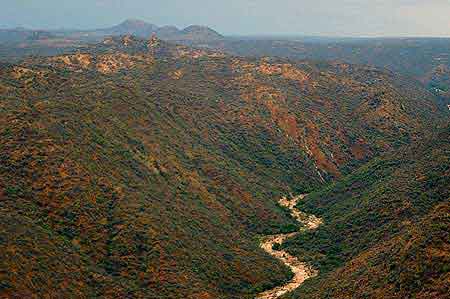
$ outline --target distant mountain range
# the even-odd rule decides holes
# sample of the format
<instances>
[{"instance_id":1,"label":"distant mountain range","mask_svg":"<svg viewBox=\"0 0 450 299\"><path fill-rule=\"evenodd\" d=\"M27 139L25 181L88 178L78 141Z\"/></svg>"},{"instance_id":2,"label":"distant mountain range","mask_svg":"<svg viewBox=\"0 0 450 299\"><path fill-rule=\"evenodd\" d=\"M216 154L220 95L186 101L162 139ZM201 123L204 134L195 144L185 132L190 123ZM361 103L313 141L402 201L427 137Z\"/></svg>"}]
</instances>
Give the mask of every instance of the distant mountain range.
<instances>
[{"instance_id":1,"label":"distant mountain range","mask_svg":"<svg viewBox=\"0 0 450 299\"><path fill-rule=\"evenodd\" d=\"M93 30L89 32L95 35L109 35L113 36L130 34L138 37L147 38L153 34L160 38L168 40L218 40L223 39L223 36L214 30L206 26L192 25L181 30L174 26L164 26L160 27L156 25L135 19L129 19L115 26L109 28Z\"/></svg>"},{"instance_id":2,"label":"distant mountain range","mask_svg":"<svg viewBox=\"0 0 450 299\"><path fill-rule=\"evenodd\" d=\"M49 31L39 30L32 30L24 28L14 28L12 29L0 29L0 43L15 43L28 42L38 40L47 39L55 36Z\"/></svg>"},{"instance_id":3,"label":"distant mountain range","mask_svg":"<svg viewBox=\"0 0 450 299\"><path fill-rule=\"evenodd\" d=\"M107 36L134 35L138 37L147 38L153 35L166 40L193 41L206 41L219 40L225 38L220 34L207 26L192 25L184 29L179 29L174 26L165 26L161 27L141 20L133 19L129 19L117 25L107 28L88 30L60 30L56 31L48 30L38 30L22 28L4 29L0 29L0 43L17 43L57 37L68 39L75 39L93 41L97 41L102 39Z\"/></svg>"}]
</instances>

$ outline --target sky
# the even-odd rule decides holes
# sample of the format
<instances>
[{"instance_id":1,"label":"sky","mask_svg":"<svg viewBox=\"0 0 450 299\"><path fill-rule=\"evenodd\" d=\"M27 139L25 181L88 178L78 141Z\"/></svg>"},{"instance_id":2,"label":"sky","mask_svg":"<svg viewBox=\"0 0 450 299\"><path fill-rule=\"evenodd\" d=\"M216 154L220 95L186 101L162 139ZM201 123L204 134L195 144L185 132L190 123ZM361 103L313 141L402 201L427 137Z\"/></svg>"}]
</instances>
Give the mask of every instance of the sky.
<instances>
[{"instance_id":1,"label":"sky","mask_svg":"<svg viewBox=\"0 0 450 299\"><path fill-rule=\"evenodd\" d=\"M342 36L441 36L450 37L450 0L224 0L70 0L0 0L0 28L25 27L40 29L54 29L67 28L86 29L108 27L119 23L128 18L135 18L159 25L175 25L179 27L185 27L192 24L207 25L225 35L287 35Z\"/></svg>"}]
</instances>

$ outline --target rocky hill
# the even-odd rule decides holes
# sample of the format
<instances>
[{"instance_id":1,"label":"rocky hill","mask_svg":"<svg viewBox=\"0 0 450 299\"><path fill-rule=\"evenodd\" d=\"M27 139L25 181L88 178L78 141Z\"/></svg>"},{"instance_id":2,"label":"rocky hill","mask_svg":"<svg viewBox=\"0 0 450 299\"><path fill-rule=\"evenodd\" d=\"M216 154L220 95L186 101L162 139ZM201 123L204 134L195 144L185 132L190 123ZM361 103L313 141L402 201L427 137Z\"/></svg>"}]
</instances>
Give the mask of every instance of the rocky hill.
<instances>
[{"instance_id":1,"label":"rocky hill","mask_svg":"<svg viewBox=\"0 0 450 299\"><path fill-rule=\"evenodd\" d=\"M292 274L258 247L257 235L293 231L299 228L287 211L276 204L284 194L309 192L346 175L368 161L390 151L421 140L448 118L438 109L433 95L402 76L373 67L271 58L254 59L229 56L219 52L202 50L169 44L156 38L146 40L127 35L108 38L98 45L81 48L76 52L52 57L34 57L17 64L0 64L0 266L0 297L207 298L251 298L256 294L288 280Z\"/></svg>"}]
</instances>

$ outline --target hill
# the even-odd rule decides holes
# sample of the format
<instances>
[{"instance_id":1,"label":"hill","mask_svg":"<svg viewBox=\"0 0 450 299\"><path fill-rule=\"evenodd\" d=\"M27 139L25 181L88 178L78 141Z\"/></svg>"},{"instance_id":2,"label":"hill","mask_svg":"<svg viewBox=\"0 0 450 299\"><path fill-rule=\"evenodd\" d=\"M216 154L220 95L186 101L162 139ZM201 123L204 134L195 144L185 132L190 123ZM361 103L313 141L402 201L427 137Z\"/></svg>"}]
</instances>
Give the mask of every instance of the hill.
<instances>
[{"instance_id":1,"label":"hill","mask_svg":"<svg viewBox=\"0 0 450 299\"><path fill-rule=\"evenodd\" d=\"M422 138L448 117L436 106L433 95L401 76L371 67L334 63L323 63L270 58L254 59L228 56L221 53L173 45L157 39L145 40L128 35L109 38L97 45L82 48L77 52L58 56L30 58L18 64L2 64L0 80L1 103L0 108L0 191L1 269L1 297L40 297L251 298L255 294L289 279L292 274L258 247L257 236L261 234L294 231L297 227L289 212L275 204L280 196L290 193L304 193L343 176L374 157Z\"/></svg>"},{"instance_id":2,"label":"hill","mask_svg":"<svg viewBox=\"0 0 450 299\"><path fill-rule=\"evenodd\" d=\"M129 19L113 27L104 29L94 30L95 33L101 35L110 35L117 36L130 34L135 35L139 37L148 37L152 34L158 30L158 26L151 24L145 22L140 20L134 19Z\"/></svg>"},{"instance_id":3,"label":"hill","mask_svg":"<svg viewBox=\"0 0 450 299\"><path fill-rule=\"evenodd\" d=\"M350 175L322 190L312 194L299 206L302 210L316 213L324 218L324 223L317 231L303 234L285 244L291 253L306 259L322 271L320 276L307 282L288 298L446 298L448 294L448 268L450 252L448 246L450 222L448 218L450 194L448 188L450 184L450 147L448 143L450 128L446 126L429 138L413 146L377 158Z\"/></svg>"},{"instance_id":4,"label":"hill","mask_svg":"<svg viewBox=\"0 0 450 299\"><path fill-rule=\"evenodd\" d=\"M450 103L448 87L448 79L450 75L450 39L446 38L328 38L301 37L271 38L246 37L248 38L236 38L219 41L210 41L201 45L218 49L235 55L260 57L269 56L287 57L291 59L298 59L340 61L352 64L360 64L371 65L381 68L386 68L397 73L413 78L426 87L440 99L440 104L444 107Z\"/></svg>"},{"instance_id":5,"label":"hill","mask_svg":"<svg viewBox=\"0 0 450 299\"><path fill-rule=\"evenodd\" d=\"M88 31L87 34L91 34L100 37L110 36L133 35L142 38L148 38L153 35L165 40L171 40L202 41L223 39L223 36L210 28L205 26L192 25L181 30L174 26L164 26L160 27L139 20L129 19L120 24L110 28Z\"/></svg>"},{"instance_id":6,"label":"hill","mask_svg":"<svg viewBox=\"0 0 450 299\"><path fill-rule=\"evenodd\" d=\"M174 26L167 26L159 27L155 25L147 23L141 20L129 19L120 24L110 28L93 30L92 33L96 35L105 36L110 36L133 35L142 38L148 38L153 34L159 38L166 40L175 40L200 41L217 40L224 39L222 35L210 28L205 26L193 25L187 27L181 30Z\"/></svg>"},{"instance_id":7,"label":"hill","mask_svg":"<svg viewBox=\"0 0 450 299\"><path fill-rule=\"evenodd\" d=\"M183 40L198 40L203 41L216 40L220 40L224 37L217 32L208 27L204 26L193 25L187 27L181 31L182 36L183 37L178 39ZM158 36L158 31L157 34Z\"/></svg>"}]
</instances>

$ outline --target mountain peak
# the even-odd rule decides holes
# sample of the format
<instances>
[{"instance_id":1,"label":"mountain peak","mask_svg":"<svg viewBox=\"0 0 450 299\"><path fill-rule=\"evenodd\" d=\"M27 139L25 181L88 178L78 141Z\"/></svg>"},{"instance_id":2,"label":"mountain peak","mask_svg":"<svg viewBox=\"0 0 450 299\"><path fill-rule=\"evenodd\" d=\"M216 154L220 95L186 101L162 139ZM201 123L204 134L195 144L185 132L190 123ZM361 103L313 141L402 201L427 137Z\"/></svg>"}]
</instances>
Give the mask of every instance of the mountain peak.
<instances>
[{"instance_id":1,"label":"mountain peak","mask_svg":"<svg viewBox=\"0 0 450 299\"><path fill-rule=\"evenodd\" d=\"M216 31L206 26L196 25L190 25L181 31L182 33L185 37L185 39L196 40L210 40L221 39L224 37Z\"/></svg>"},{"instance_id":2,"label":"mountain peak","mask_svg":"<svg viewBox=\"0 0 450 299\"><path fill-rule=\"evenodd\" d=\"M198 41L207 40L214 40L221 39L224 37L214 30L206 26L196 25L191 25L180 31L176 26L164 26L160 27L142 20L130 18L115 26L101 30L103 34L110 35L119 36L131 34L143 38L147 38L153 34L156 34L157 36L166 40L200 40Z\"/></svg>"},{"instance_id":3,"label":"mountain peak","mask_svg":"<svg viewBox=\"0 0 450 299\"><path fill-rule=\"evenodd\" d=\"M141 37L146 37L150 35L158 29L157 26L138 19L128 19L113 27L102 30L105 33L109 35L123 35L132 34Z\"/></svg>"},{"instance_id":4,"label":"mountain peak","mask_svg":"<svg viewBox=\"0 0 450 299\"><path fill-rule=\"evenodd\" d=\"M153 25L148 23L142 20L136 19L126 19L126 20L119 24L118 26L128 26L139 27L148 26L148 25L155 26Z\"/></svg>"},{"instance_id":5,"label":"mountain peak","mask_svg":"<svg viewBox=\"0 0 450 299\"><path fill-rule=\"evenodd\" d=\"M202 25L190 25L183 30L184 31L189 31L202 30L215 31L210 28L206 26Z\"/></svg>"}]
</instances>

